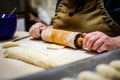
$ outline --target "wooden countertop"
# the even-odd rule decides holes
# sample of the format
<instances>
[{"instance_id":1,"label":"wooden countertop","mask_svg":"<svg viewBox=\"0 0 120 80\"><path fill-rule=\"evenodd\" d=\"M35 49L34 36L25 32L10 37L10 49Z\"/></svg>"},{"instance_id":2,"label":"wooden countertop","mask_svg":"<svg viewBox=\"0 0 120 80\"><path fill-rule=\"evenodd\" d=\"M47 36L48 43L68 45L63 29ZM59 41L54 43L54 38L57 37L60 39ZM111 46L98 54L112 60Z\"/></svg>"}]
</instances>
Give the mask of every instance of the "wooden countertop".
<instances>
[{"instance_id":1,"label":"wooden countertop","mask_svg":"<svg viewBox=\"0 0 120 80\"><path fill-rule=\"evenodd\" d=\"M22 61L9 58L4 58L2 54L3 51L2 46L3 43L9 41L19 38L29 35L28 32L16 32L13 38L8 40L0 41L0 79L11 79L21 77L35 73L40 72L45 71L44 69ZM32 49L36 51L38 51L42 53L42 52L46 53L51 56L51 55L54 56L58 56L64 60L70 60L70 62L72 62L83 59L94 56L95 55L90 52L85 51L87 50L80 49L82 50L77 50L69 48L66 48L58 50L50 50L45 47L49 44L51 44L40 40L35 40L30 37L17 41L21 44L21 47L24 47L28 49Z\"/></svg>"}]
</instances>

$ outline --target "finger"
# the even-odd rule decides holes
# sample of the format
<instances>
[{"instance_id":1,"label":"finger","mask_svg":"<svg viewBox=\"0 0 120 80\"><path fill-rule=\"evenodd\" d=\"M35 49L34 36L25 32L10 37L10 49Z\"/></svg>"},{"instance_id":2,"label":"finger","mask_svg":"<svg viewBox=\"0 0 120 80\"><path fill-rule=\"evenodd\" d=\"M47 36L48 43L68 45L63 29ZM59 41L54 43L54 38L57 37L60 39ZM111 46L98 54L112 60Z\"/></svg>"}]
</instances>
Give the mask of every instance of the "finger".
<instances>
[{"instance_id":1,"label":"finger","mask_svg":"<svg viewBox=\"0 0 120 80\"><path fill-rule=\"evenodd\" d=\"M36 38L40 37L38 35L38 28L36 26L33 31L33 34L35 38Z\"/></svg>"},{"instance_id":2,"label":"finger","mask_svg":"<svg viewBox=\"0 0 120 80\"><path fill-rule=\"evenodd\" d=\"M31 34L33 38L36 38L35 34L35 30L33 29Z\"/></svg>"},{"instance_id":3,"label":"finger","mask_svg":"<svg viewBox=\"0 0 120 80\"><path fill-rule=\"evenodd\" d=\"M34 37L34 24L30 29L29 33L31 37Z\"/></svg>"},{"instance_id":4,"label":"finger","mask_svg":"<svg viewBox=\"0 0 120 80\"><path fill-rule=\"evenodd\" d=\"M95 36L96 35L93 31L92 33L85 34L84 37L83 42L83 46L87 48L87 46L88 46L90 42L87 41L89 40L91 36ZM88 42L88 43L87 44L87 42Z\"/></svg>"},{"instance_id":5,"label":"finger","mask_svg":"<svg viewBox=\"0 0 120 80\"><path fill-rule=\"evenodd\" d=\"M37 38L35 28L36 30L36 24L32 25L32 27L30 29L30 36L34 38Z\"/></svg>"},{"instance_id":6,"label":"finger","mask_svg":"<svg viewBox=\"0 0 120 80\"><path fill-rule=\"evenodd\" d=\"M114 40L113 42L112 38L108 38L110 39L106 39L104 43L105 48L106 46L107 51L108 51L112 50L116 48L116 46L114 46Z\"/></svg>"},{"instance_id":7,"label":"finger","mask_svg":"<svg viewBox=\"0 0 120 80\"><path fill-rule=\"evenodd\" d=\"M32 32L33 24L29 30L29 35L32 36Z\"/></svg>"},{"instance_id":8,"label":"finger","mask_svg":"<svg viewBox=\"0 0 120 80\"><path fill-rule=\"evenodd\" d=\"M100 38L96 40L93 45L91 49L96 51L101 45L103 45L105 40L102 38Z\"/></svg>"},{"instance_id":9,"label":"finger","mask_svg":"<svg viewBox=\"0 0 120 80\"><path fill-rule=\"evenodd\" d=\"M34 26L33 34L35 38L39 38L40 36L40 27L43 25L40 23L36 23Z\"/></svg>"},{"instance_id":10,"label":"finger","mask_svg":"<svg viewBox=\"0 0 120 80\"><path fill-rule=\"evenodd\" d=\"M105 52L103 51L108 51L106 45L105 47L105 43L103 43L97 50L98 53Z\"/></svg>"},{"instance_id":11,"label":"finger","mask_svg":"<svg viewBox=\"0 0 120 80\"><path fill-rule=\"evenodd\" d=\"M37 23L36 25L35 34L39 39L40 36L40 31L46 27L45 25L41 23Z\"/></svg>"},{"instance_id":12,"label":"finger","mask_svg":"<svg viewBox=\"0 0 120 80\"><path fill-rule=\"evenodd\" d=\"M96 41L101 37L99 36L94 36L96 35L92 36L91 36L88 40L86 44L86 49L87 47L90 51Z\"/></svg>"},{"instance_id":13,"label":"finger","mask_svg":"<svg viewBox=\"0 0 120 80\"><path fill-rule=\"evenodd\" d=\"M83 46L86 47L86 44L89 38L86 34L86 37L84 34L83 42Z\"/></svg>"},{"instance_id":14,"label":"finger","mask_svg":"<svg viewBox=\"0 0 120 80\"><path fill-rule=\"evenodd\" d=\"M39 26L40 28L39 24L35 29L35 34L38 39L40 36L40 30Z\"/></svg>"},{"instance_id":15,"label":"finger","mask_svg":"<svg viewBox=\"0 0 120 80\"><path fill-rule=\"evenodd\" d=\"M29 31L30 36L34 37L35 38L39 38L40 36L40 30L44 29L44 28L47 26L43 24L39 22L40 23L36 23L33 25L32 26Z\"/></svg>"},{"instance_id":16,"label":"finger","mask_svg":"<svg viewBox=\"0 0 120 80\"><path fill-rule=\"evenodd\" d=\"M31 36L35 38L39 38L40 36L40 30L39 29L41 28L38 28L42 26L40 25L44 25L40 23L36 23L33 25L32 26L29 31L30 36Z\"/></svg>"}]
</instances>

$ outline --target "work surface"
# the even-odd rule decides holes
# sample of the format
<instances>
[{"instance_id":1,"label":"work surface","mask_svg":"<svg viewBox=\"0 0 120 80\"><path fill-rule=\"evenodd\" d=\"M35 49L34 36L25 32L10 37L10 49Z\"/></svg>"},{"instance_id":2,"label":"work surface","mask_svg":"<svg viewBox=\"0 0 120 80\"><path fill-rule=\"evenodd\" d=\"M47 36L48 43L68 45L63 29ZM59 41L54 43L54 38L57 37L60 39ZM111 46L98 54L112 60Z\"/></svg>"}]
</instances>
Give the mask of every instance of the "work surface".
<instances>
[{"instance_id":1,"label":"work surface","mask_svg":"<svg viewBox=\"0 0 120 80\"><path fill-rule=\"evenodd\" d=\"M5 41L1 41L0 44L0 79L11 79L21 77L32 74L39 72L45 71L44 69L22 61L9 58L4 58L2 54L3 51L2 46L3 43L9 41L22 37L29 35L27 32L16 32L16 33L12 39ZM82 49L78 50L70 48L66 48L68 47L62 49L56 50L47 49L46 46L52 43L48 43L40 40L35 40L30 37L17 41L20 43L20 46L29 50L30 49L37 51L41 53L45 53L49 55L50 56L55 56L64 59L62 60L67 60L70 62L68 63L74 62L78 60L81 60L86 58L91 57L95 55L93 52L87 52L86 50Z\"/></svg>"}]
</instances>

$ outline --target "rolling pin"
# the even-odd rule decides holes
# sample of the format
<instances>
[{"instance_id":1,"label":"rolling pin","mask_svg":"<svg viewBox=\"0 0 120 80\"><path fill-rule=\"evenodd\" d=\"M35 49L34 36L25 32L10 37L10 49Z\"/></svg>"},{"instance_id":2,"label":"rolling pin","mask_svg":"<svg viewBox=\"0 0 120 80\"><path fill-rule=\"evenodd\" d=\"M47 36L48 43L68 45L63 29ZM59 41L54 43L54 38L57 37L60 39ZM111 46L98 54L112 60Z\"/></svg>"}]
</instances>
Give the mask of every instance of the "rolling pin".
<instances>
[{"instance_id":1,"label":"rolling pin","mask_svg":"<svg viewBox=\"0 0 120 80\"><path fill-rule=\"evenodd\" d=\"M41 39L44 41L54 43L60 44L66 46L73 48L77 48L77 49L82 47L82 39L83 41L82 34L79 32L75 32L63 30L56 29L46 28L47 29L43 29L41 32Z\"/></svg>"}]
</instances>

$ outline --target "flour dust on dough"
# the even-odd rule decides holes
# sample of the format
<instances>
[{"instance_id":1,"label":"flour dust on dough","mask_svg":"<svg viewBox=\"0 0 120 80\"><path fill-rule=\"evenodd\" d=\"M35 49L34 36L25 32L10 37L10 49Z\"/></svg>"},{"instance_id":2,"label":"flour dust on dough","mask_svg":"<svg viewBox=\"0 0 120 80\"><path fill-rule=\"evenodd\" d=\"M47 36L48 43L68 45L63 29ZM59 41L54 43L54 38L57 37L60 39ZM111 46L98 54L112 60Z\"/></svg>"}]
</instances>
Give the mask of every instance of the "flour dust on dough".
<instances>
[{"instance_id":1,"label":"flour dust on dough","mask_svg":"<svg viewBox=\"0 0 120 80\"><path fill-rule=\"evenodd\" d=\"M58 50L59 49L63 49L65 46L54 44L48 44L47 47L47 49Z\"/></svg>"},{"instance_id":2,"label":"flour dust on dough","mask_svg":"<svg viewBox=\"0 0 120 80\"><path fill-rule=\"evenodd\" d=\"M63 60L61 58L60 59L58 55L58 57L54 56L56 57L52 56L48 56L48 55L44 53L40 53L39 51L39 53L32 50L25 49L20 47L10 47L12 48L7 48L4 52L4 54L3 52L4 57L12 58L24 61L35 65L41 67L45 69L48 69L63 65L69 63L69 61Z\"/></svg>"},{"instance_id":3,"label":"flour dust on dough","mask_svg":"<svg viewBox=\"0 0 120 80\"><path fill-rule=\"evenodd\" d=\"M66 77L59 80L76 80L70 77Z\"/></svg>"}]
</instances>

